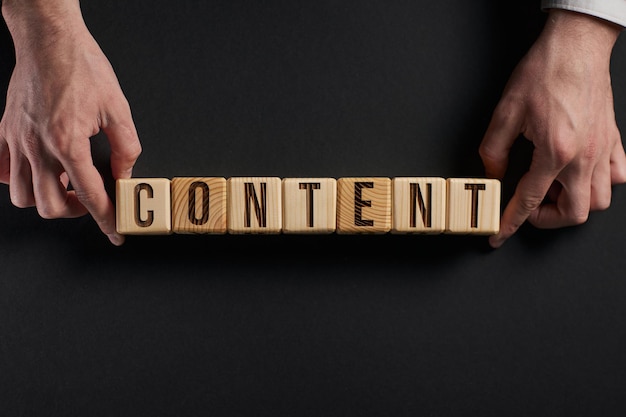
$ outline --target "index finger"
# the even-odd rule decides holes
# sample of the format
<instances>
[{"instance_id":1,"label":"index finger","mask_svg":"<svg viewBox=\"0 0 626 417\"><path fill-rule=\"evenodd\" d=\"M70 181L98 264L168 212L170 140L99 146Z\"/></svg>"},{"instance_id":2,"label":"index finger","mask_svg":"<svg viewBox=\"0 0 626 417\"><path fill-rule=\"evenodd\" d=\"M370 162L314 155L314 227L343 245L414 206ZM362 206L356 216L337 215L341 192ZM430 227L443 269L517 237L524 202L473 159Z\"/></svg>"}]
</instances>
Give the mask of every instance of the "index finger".
<instances>
[{"instance_id":1,"label":"index finger","mask_svg":"<svg viewBox=\"0 0 626 417\"><path fill-rule=\"evenodd\" d=\"M512 197L504 210L501 221L501 225L499 233L490 237L489 242L492 247L497 248L501 246L509 238L515 233L528 218L532 212L539 208L544 198L558 174L558 170L547 169L534 159L529 170L520 180Z\"/></svg>"},{"instance_id":2,"label":"index finger","mask_svg":"<svg viewBox=\"0 0 626 417\"><path fill-rule=\"evenodd\" d=\"M96 222L103 233L107 235L110 241L114 244L118 246L124 242L124 238L115 231L115 208L105 189L103 179L93 163L90 152L87 152L84 157L77 163L65 163L63 164L69 177L77 198L84 205Z\"/></svg>"}]
</instances>

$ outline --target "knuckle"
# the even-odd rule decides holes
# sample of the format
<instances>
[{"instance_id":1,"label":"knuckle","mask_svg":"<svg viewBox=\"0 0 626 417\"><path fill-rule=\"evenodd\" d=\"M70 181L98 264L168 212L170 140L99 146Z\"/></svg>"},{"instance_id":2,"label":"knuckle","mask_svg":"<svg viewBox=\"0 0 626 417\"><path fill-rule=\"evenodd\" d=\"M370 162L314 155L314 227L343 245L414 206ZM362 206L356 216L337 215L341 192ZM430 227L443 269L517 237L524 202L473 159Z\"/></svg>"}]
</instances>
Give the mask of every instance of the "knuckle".
<instances>
[{"instance_id":1,"label":"knuckle","mask_svg":"<svg viewBox=\"0 0 626 417\"><path fill-rule=\"evenodd\" d=\"M479 156L484 160L491 161L496 161L501 159L501 157L499 153L495 151L493 147L483 142L479 147L478 152L479 152Z\"/></svg>"},{"instance_id":2,"label":"knuckle","mask_svg":"<svg viewBox=\"0 0 626 417\"><path fill-rule=\"evenodd\" d=\"M626 183L626 168L624 167L619 167L614 170L612 174L612 180L613 184L621 184Z\"/></svg>"},{"instance_id":3,"label":"knuckle","mask_svg":"<svg viewBox=\"0 0 626 417\"><path fill-rule=\"evenodd\" d=\"M22 208L34 207L34 199L23 192L18 190L14 190L10 189L10 198L11 202L15 207Z\"/></svg>"},{"instance_id":4,"label":"knuckle","mask_svg":"<svg viewBox=\"0 0 626 417\"><path fill-rule=\"evenodd\" d=\"M117 156L130 160L136 160L140 155L142 151L142 147L137 135L137 133L132 123L125 123L118 126L119 131L123 140L119 141L118 146L112 151L116 152Z\"/></svg>"},{"instance_id":5,"label":"knuckle","mask_svg":"<svg viewBox=\"0 0 626 417\"><path fill-rule=\"evenodd\" d=\"M602 211L606 210L610 207L611 203L610 198L609 200L603 199L594 204L594 205L592 208L593 210L598 211Z\"/></svg>"},{"instance_id":6,"label":"knuckle","mask_svg":"<svg viewBox=\"0 0 626 417\"><path fill-rule=\"evenodd\" d=\"M47 130L46 135L48 139L48 143L51 151L56 155L67 155L71 148L71 141L68 140L68 131L65 124L66 123L58 122L57 123L50 125Z\"/></svg>"},{"instance_id":7,"label":"knuckle","mask_svg":"<svg viewBox=\"0 0 626 417\"><path fill-rule=\"evenodd\" d=\"M71 164L78 164L84 162L86 153L90 152L89 148L90 144L88 140L82 140L87 138L88 134L82 134L81 129L77 126L70 125L69 123L60 121L50 125L47 130L46 135L46 145L52 155Z\"/></svg>"},{"instance_id":8,"label":"knuckle","mask_svg":"<svg viewBox=\"0 0 626 417\"><path fill-rule=\"evenodd\" d=\"M32 207L35 205L33 203L25 199L21 199L11 198L11 201L14 206L18 208L27 208Z\"/></svg>"},{"instance_id":9,"label":"knuckle","mask_svg":"<svg viewBox=\"0 0 626 417\"><path fill-rule=\"evenodd\" d=\"M596 211L601 211L605 210L609 208L611 203L611 196L609 195L600 195L595 197L591 204L591 210Z\"/></svg>"},{"instance_id":10,"label":"knuckle","mask_svg":"<svg viewBox=\"0 0 626 417\"><path fill-rule=\"evenodd\" d=\"M45 219L55 219L64 217L65 211L60 207L55 206L51 204L38 204L37 207L38 214Z\"/></svg>"},{"instance_id":11,"label":"knuckle","mask_svg":"<svg viewBox=\"0 0 626 417\"><path fill-rule=\"evenodd\" d=\"M126 146L125 153L127 159L133 161L137 160L141 154L142 153L142 149L141 145L138 140L131 140L126 142Z\"/></svg>"},{"instance_id":12,"label":"knuckle","mask_svg":"<svg viewBox=\"0 0 626 417\"><path fill-rule=\"evenodd\" d=\"M97 202L99 198L99 194L93 191L79 190L75 190L75 193L77 198L83 205L87 207L91 207Z\"/></svg>"},{"instance_id":13,"label":"knuckle","mask_svg":"<svg viewBox=\"0 0 626 417\"><path fill-rule=\"evenodd\" d=\"M569 139L562 136L557 136L552 142L552 147L551 151L553 160L557 167L562 167L567 166L576 157L577 151L576 147L572 143Z\"/></svg>"},{"instance_id":14,"label":"knuckle","mask_svg":"<svg viewBox=\"0 0 626 417\"><path fill-rule=\"evenodd\" d=\"M64 166L75 167L81 166L91 159L91 154L89 141L79 141L64 139L63 142L63 146L59 149L61 154L57 155Z\"/></svg>"},{"instance_id":15,"label":"knuckle","mask_svg":"<svg viewBox=\"0 0 626 417\"><path fill-rule=\"evenodd\" d=\"M584 160L591 162L595 161L600 153L598 143L594 140L589 140L586 144L583 149L582 156Z\"/></svg>"},{"instance_id":16,"label":"knuckle","mask_svg":"<svg viewBox=\"0 0 626 417\"><path fill-rule=\"evenodd\" d=\"M578 209L570 212L571 213L567 213L566 218L569 224L574 225L581 225L587 222L587 221L589 217L589 211L587 210Z\"/></svg>"},{"instance_id":17,"label":"knuckle","mask_svg":"<svg viewBox=\"0 0 626 417\"><path fill-rule=\"evenodd\" d=\"M521 214L525 215L534 211L539 207L543 199L542 197L534 196L529 196L520 200L520 207L519 207Z\"/></svg>"},{"instance_id":18,"label":"knuckle","mask_svg":"<svg viewBox=\"0 0 626 417\"><path fill-rule=\"evenodd\" d=\"M588 213L579 213L581 214L577 214L572 220L574 225L581 225L587 222L589 215Z\"/></svg>"}]
</instances>

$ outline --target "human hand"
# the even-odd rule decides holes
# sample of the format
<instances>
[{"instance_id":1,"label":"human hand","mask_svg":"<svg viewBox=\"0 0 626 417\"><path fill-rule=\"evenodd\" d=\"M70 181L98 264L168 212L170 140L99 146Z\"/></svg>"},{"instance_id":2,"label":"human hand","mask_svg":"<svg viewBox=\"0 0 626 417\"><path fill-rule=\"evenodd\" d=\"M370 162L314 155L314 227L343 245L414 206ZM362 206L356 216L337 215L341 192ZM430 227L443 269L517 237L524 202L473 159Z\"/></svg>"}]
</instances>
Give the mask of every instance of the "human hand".
<instances>
[{"instance_id":1,"label":"human hand","mask_svg":"<svg viewBox=\"0 0 626 417\"><path fill-rule=\"evenodd\" d=\"M528 172L521 178L511 199L503 212L499 234L490 237L490 245L497 249L527 220L537 228L558 228L585 223L591 211L608 209L611 201L612 185L626 182L626 157L615 118L609 66L612 49L621 30L614 24L586 15L552 8L542 33L513 72L496 108L479 149L487 176L502 178L506 171L510 149L520 134L533 143L534 151Z\"/></svg>"},{"instance_id":2,"label":"human hand","mask_svg":"<svg viewBox=\"0 0 626 417\"><path fill-rule=\"evenodd\" d=\"M8 184L12 204L22 208L35 206L42 218L60 218L77 217L89 213L114 245L121 245L125 238L115 231L115 209L105 190L103 179L93 163L89 139L102 130L110 141L112 174L115 179L130 177L135 163L141 152L141 148L128 103L109 62L84 24L78 0L16 1L5 0L1 10L13 38L16 52L16 64L8 88L5 112L0 125L0 182ZM70 183L73 190L67 190Z\"/></svg>"}]
</instances>

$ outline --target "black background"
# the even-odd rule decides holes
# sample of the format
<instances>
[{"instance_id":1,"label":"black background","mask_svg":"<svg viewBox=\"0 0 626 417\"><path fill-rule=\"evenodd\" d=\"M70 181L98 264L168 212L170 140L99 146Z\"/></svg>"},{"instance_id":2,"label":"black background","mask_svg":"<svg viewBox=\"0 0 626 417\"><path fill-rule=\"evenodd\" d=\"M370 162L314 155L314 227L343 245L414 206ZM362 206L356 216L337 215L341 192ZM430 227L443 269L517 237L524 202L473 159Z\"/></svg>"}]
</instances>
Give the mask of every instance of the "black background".
<instances>
[{"instance_id":1,"label":"black background","mask_svg":"<svg viewBox=\"0 0 626 417\"><path fill-rule=\"evenodd\" d=\"M43 220L32 210L12 207L6 186L0 186L0 415L5 416L540 416L617 416L626 413L626 284L624 243L626 188L615 187L611 209L593 214L583 226L547 231L526 226L499 250L489 250L485 236L131 236L121 248L111 246L91 218ZM509 74L542 29L546 17L536 1L312 1L93 1L82 3L85 21L113 65L131 106L144 151L135 168L135 177L218 176L340 177L345 176L484 176L477 148ZM621 37L614 51L612 70L618 125L626 124L626 47ZM514 147L512 167L502 185L505 201L528 164L529 146L522 140ZM3 26L0 41L0 82L5 92L14 61L11 39ZM104 136L92 138L95 157L112 191Z\"/></svg>"}]
</instances>

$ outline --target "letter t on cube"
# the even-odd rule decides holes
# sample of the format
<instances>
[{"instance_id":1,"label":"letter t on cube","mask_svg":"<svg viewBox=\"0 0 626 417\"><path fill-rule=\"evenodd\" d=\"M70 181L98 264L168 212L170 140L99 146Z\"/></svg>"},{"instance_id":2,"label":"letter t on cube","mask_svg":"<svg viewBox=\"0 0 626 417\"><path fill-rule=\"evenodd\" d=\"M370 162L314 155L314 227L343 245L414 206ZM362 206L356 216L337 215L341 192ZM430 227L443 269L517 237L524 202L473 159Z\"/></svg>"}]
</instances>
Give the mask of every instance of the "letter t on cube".
<instances>
[{"instance_id":1,"label":"letter t on cube","mask_svg":"<svg viewBox=\"0 0 626 417\"><path fill-rule=\"evenodd\" d=\"M475 234L488 235L497 234L499 230L500 216L501 185L499 180L494 179L470 178L448 178L448 216L446 233L453 234Z\"/></svg>"},{"instance_id":2,"label":"letter t on cube","mask_svg":"<svg viewBox=\"0 0 626 417\"><path fill-rule=\"evenodd\" d=\"M335 178L284 178L283 183L283 233L290 234L318 234L331 233L336 230L337 182Z\"/></svg>"}]
</instances>

